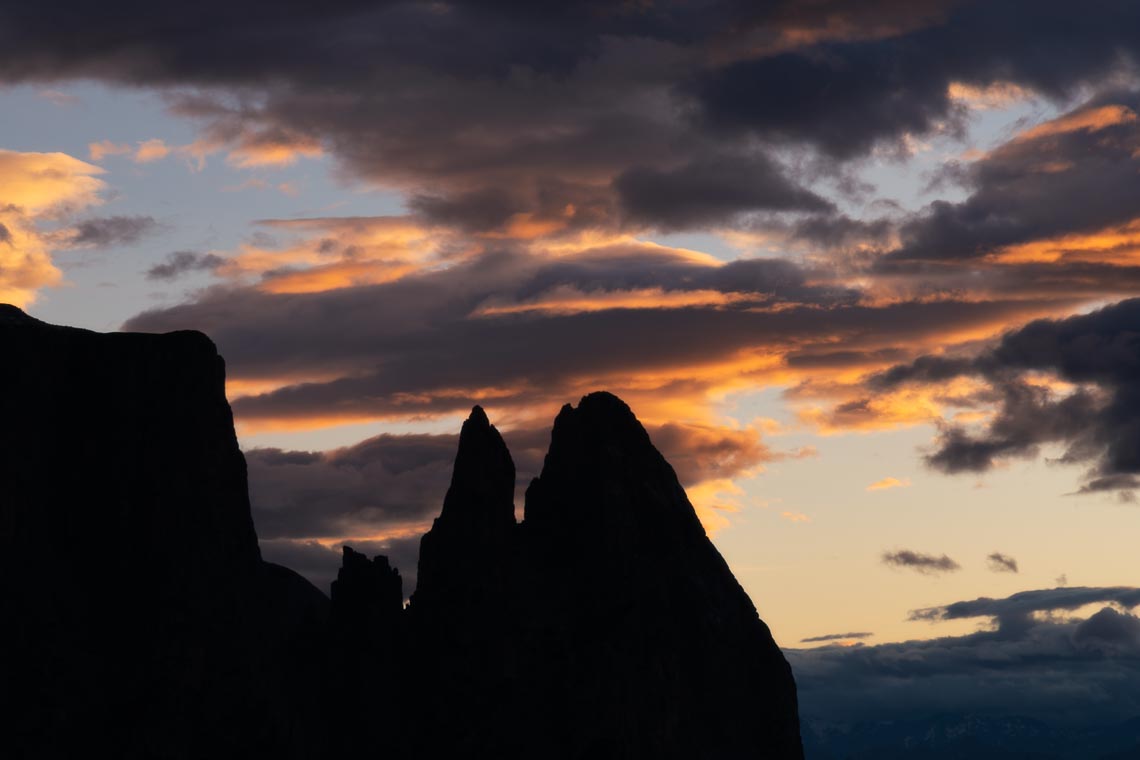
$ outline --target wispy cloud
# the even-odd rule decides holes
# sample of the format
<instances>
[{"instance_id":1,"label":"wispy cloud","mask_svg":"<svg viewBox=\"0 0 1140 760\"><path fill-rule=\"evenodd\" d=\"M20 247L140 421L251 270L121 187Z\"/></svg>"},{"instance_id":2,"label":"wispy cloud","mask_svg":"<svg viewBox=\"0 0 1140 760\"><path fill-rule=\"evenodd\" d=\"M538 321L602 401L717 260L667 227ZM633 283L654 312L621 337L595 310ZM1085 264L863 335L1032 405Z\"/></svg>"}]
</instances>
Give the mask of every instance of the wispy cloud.
<instances>
[{"instance_id":1,"label":"wispy cloud","mask_svg":"<svg viewBox=\"0 0 1140 760\"><path fill-rule=\"evenodd\" d=\"M892 552L884 552L880 558L883 563L890 566L913 570L922 574L932 575L960 570L960 565L955 561L945 554L939 555L926 554L909 550L899 550Z\"/></svg>"},{"instance_id":2,"label":"wispy cloud","mask_svg":"<svg viewBox=\"0 0 1140 760\"><path fill-rule=\"evenodd\" d=\"M867 486L865 490L870 491L875 491L907 487L911 485L910 479L900 479L893 477L886 477Z\"/></svg>"},{"instance_id":3,"label":"wispy cloud","mask_svg":"<svg viewBox=\"0 0 1140 760\"><path fill-rule=\"evenodd\" d=\"M1016 558L998 552L994 552L987 556L989 570L996 572L1019 573L1019 568Z\"/></svg>"}]
</instances>

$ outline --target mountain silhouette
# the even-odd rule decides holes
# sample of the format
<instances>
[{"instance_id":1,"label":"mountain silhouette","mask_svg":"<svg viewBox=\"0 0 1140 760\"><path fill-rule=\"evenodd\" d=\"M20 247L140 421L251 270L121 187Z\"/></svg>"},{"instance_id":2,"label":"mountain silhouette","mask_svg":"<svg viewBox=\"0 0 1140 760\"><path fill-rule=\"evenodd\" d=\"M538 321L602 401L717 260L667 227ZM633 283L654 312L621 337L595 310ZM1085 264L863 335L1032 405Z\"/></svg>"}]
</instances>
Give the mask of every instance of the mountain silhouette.
<instances>
[{"instance_id":1,"label":"mountain silhouette","mask_svg":"<svg viewBox=\"0 0 1140 760\"><path fill-rule=\"evenodd\" d=\"M627 405L609 393L593 393L559 412L541 475L526 490L523 521L515 520L515 466L502 438L479 406L462 427L452 480L439 517L422 540L417 586L406 608L400 573L383 557L369 558L347 547L329 599L296 573L261 560L249 508L245 468L224 391L224 362L201 333L104 334L43 324L13 307L0 305L0 420L0 589L13 635L0 679L0 708L11 726L13 757L72 757L107 751L124 758L270 757L515 758L802 758L794 681L790 668L749 599L707 537L674 473Z\"/></svg>"}]
</instances>

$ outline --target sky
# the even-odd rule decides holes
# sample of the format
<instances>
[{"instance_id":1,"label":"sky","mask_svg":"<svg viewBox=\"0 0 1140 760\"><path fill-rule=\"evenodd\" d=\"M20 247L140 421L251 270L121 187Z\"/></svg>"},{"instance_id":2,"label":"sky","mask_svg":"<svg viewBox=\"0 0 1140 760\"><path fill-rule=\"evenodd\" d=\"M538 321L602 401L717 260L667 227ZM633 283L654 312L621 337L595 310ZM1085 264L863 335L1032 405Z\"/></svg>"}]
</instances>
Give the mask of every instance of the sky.
<instances>
[{"instance_id":1,"label":"sky","mask_svg":"<svg viewBox=\"0 0 1140 760\"><path fill-rule=\"evenodd\" d=\"M1140 468L1140 178L1140 7L1128 2L913 1L465 2L196 3L178 12L136 0L106 4L59 2L0 6L0 298L45 321L100 330L204 330L227 360L227 388L249 467L254 515L264 555L327 585L343 543L393 556L411 593L418 538L441 506L461 420L479 403L503 433L520 470L517 504L540 465L556 410L599 388L627 400L674 467L714 541L792 659L805 693L852 663L928 657L935 649L1040 661L1042 652L1077 669L1087 656L1140 657L1134 594ZM1096 698L1140 710L1140 696L1103 689ZM1006 605L954 607L981 598Z\"/></svg>"}]
</instances>

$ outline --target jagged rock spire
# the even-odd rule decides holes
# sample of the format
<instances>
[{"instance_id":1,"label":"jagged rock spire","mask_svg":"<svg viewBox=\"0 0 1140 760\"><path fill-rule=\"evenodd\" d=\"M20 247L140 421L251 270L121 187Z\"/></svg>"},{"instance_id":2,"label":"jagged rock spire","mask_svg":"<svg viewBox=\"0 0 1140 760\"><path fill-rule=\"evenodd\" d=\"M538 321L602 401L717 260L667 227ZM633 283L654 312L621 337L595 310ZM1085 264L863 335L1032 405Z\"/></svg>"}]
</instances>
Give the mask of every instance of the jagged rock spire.
<instances>
[{"instance_id":1,"label":"jagged rock spire","mask_svg":"<svg viewBox=\"0 0 1140 760\"><path fill-rule=\"evenodd\" d=\"M488 526L500 526L515 523L513 498L515 482L515 466L506 445L498 431L490 422L483 408L476 404L462 427L451 481L439 520L456 523L477 529Z\"/></svg>"},{"instance_id":2,"label":"jagged rock spire","mask_svg":"<svg viewBox=\"0 0 1140 760\"><path fill-rule=\"evenodd\" d=\"M475 406L462 427L451 481L440 516L434 522L432 529L422 537L417 577L417 588L411 600L414 614L455 619L467 616L470 609L501 603L510 571L513 535L516 528L513 499L516 469L504 441L481 407Z\"/></svg>"}]
</instances>

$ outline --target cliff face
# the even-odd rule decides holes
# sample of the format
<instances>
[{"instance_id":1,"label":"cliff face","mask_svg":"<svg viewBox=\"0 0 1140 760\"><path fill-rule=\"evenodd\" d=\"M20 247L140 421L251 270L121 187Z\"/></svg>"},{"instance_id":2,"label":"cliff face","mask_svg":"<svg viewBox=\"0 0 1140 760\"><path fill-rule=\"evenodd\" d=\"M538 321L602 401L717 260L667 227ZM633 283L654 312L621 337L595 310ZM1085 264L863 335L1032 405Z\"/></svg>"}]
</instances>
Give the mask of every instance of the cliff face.
<instances>
[{"instance_id":1,"label":"cliff face","mask_svg":"<svg viewBox=\"0 0 1140 760\"><path fill-rule=\"evenodd\" d=\"M224 393L224 366L212 343L200 333L104 334L46 325L11 307L0 306L0 589L11 646L0 684L0 707L16 729L16 746L35 747L35 757L73 756L96 737L129 756L189 757L211 745L222 749L256 745L270 736L286 683L272 673L324 614L324 597L293 572L261 562L249 508L245 467Z\"/></svg>"},{"instance_id":2,"label":"cliff face","mask_svg":"<svg viewBox=\"0 0 1140 760\"><path fill-rule=\"evenodd\" d=\"M291 570L261 562L250 516L244 466L224 393L224 366L211 341L197 333L106 335L46 325L0 305L0 590L13 638L0 675L0 709L12 727L13 756L74 757L105 749L120 757L338 757L348 753L386 757L711 758L801 758L794 683L787 664L752 604L706 536L676 476L624 402L607 393L592 394L559 413L542 473L527 490L524 522L515 522L514 465L501 436L478 406L463 426L451 484L440 515L422 541L418 587L405 610L399 573L382 557L370 559L348 548L330 602Z\"/></svg>"}]
</instances>

